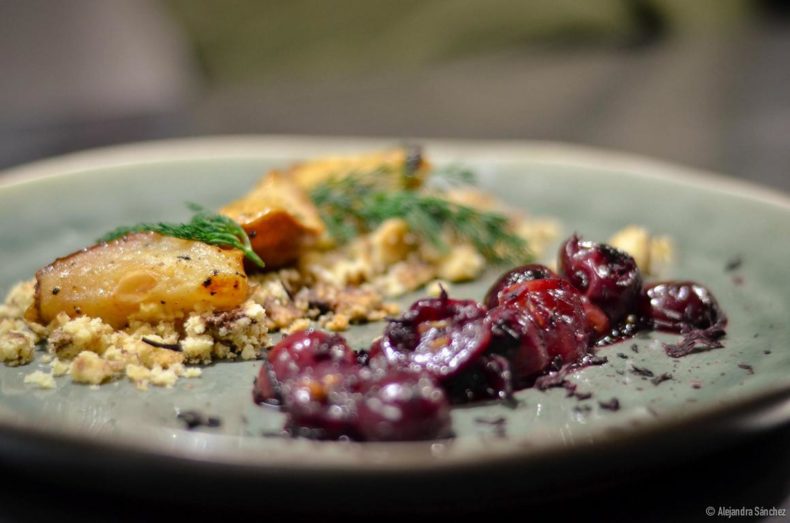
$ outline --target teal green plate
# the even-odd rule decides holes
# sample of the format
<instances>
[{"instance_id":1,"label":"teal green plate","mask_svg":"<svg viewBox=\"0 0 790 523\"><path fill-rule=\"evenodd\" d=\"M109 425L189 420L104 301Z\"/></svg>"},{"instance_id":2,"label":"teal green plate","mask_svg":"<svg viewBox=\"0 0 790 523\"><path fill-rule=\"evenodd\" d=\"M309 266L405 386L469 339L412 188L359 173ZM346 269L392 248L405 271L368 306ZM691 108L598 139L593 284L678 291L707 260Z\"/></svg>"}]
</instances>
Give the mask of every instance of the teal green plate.
<instances>
[{"instance_id":1,"label":"teal green plate","mask_svg":"<svg viewBox=\"0 0 790 523\"><path fill-rule=\"evenodd\" d=\"M654 334L602 349L609 363L576 372L571 379L594 397L580 402L560 389L519 391L515 408L494 403L454 409L455 439L428 443L372 444L296 441L264 436L282 426L281 413L253 405L249 393L259 362L220 363L206 368L202 378L178 382L173 388L140 391L123 381L94 390L59 377L55 390L38 390L22 383L25 374L44 366L0 367L0 460L22 472L79 483L97 483L106 488L160 485L147 489L148 495L198 495L208 498L219 484L224 495L248 500L251 492L270 491L269 503L293 503L297 492L309 493L317 503L339 503L346 488L365 494L366 503L385 503L394 488L403 500L420 498L419 489L404 486L430 485L437 500L538 492L562 481L580 482L612 471L663 463L710 450L790 419L790 372L790 287L786 268L790 253L790 201L784 196L717 176L643 159L568 146L509 142L425 142L427 154L437 163L463 163L478 170L484 187L514 206L562 220L565 234L575 231L601 241L623 226L634 223L674 238L678 256L665 277L699 280L712 289L731 319L725 348L671 360L657 342L674 337ZM185 200L214 207L245 192L267 169L325 153L360 152L395 143L389 140L227 137L134 145L77 154L40 162L8 172L0 187L0 286L4 291L56 257L82 247L113 226L141 221L183 219ZM193 409L222 418L220 428L186 431L176 413ZM493 268L482 282L452 287L455 296L480 298L496 273ZM365 346L383 325L354 327L347 335L355 346ZM674 376L658 385L632 372L633 365ZM620 411L605 410L598 403L618 398ZM725 270L728 261L739 256L743 262L736 270Z\"/></svg>"}]
</instances>

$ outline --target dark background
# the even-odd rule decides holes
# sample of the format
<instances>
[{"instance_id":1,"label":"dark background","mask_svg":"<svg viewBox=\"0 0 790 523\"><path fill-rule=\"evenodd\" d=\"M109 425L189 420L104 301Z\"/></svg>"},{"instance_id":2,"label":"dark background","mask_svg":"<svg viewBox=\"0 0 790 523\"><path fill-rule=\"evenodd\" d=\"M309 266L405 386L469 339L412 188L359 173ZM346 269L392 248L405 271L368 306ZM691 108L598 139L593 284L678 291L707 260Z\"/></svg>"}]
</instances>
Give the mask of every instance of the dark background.
<instances>
[{"instance_id":1,"label":"dark background","mask_svg":"<svg viewBox=\"0 0 790 523\"><path fill-rule=\"evenodd\" d=\"M157 138L230 133L277 133L528 139L566 141L640 153L757 181L787 191L790 187L790 2L730 0L163 0L0 0L0 166L9 166L37 158L100 145Z\"/></svg>"},{"instance_id":2,"label":"dark background","mask_svg":"<svg viewBox=\"0 0 790 523\"><path fill-rule=\"evenodd\" d=\"M84 148L132 141L213 134L258 133L531 139L579 143L643 154L719 172L790 192L790 2L730 0L264 0L0 0L0 168ZM512 507L466 507L485 520L599 517L608 520L705 520L705 506L790 506L790 428L784 428L720 453L631 477L615 478L594 495L558 492L559 499L542 503L514 500ZM141 520L152 518L151 507L141 510L132 493L103 498L94 505L76 504L67 484L55 490L44 482L15 487L0 494L0 515L10 519L39 519L57 514L67 520L118 518ZM203 516L205 512L182 507L184 516Z\"/></svg>"}]
</instances>

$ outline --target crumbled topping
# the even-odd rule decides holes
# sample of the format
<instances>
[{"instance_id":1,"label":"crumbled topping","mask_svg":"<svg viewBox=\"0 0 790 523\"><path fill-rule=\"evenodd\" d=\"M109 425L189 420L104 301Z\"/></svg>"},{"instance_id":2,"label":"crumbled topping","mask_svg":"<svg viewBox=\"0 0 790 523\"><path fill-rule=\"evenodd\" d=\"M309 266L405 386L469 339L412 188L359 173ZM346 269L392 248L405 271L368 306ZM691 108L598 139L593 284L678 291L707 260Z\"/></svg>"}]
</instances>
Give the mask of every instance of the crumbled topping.
<instances>
[{"instance_id":1,"label":"crumbled topping","mask_svg":"<svg viewBox=\"0 0 790 523\"><path fill-rule=\"evenodd\" d=\"M52 373L48 373L38 370L24 376L24 384L30 384L42 389L53 389L56 385L55 380Z\"/></svg>"},{"instance_id":2,"label":"crumbled topping","mask_svg":"<svg viewBox=\"0 0 790 523\"><path fill-rule=\"evenodd\" d=\"M451 248L438 264L437 273L440 278L454 282L469 281L477 278L481 274L485 267L486 263L485 259L475 248L470 245L462 244Z\"/></svg>"},{"instance_id":3,"label":"crumbled topping","mask_svg":"<svg viewBox=\"0 0 790 523\"><path fill-rule=\"evenodd\" d=\"M102 359L97 353L86 350L79 353L74 359L72 363L70 373L72 380L76 383L80 383L98 385L111 379L115 373L111 364L107 361Z\"/></svg>"},{"instance_id":4,"label":"crumbled topping","mask_svg":"<svg viewBox=\"0 0 790 523\"><path fill-rule=\"evenodd\" d=\"M38 337L33 331L28 328L23 320L7 318L0 320L0 362L4 362L6 365L13 366L26 364L32 361L35 348Z\"/></svg>"},{"instance_id":5,"label":"crumbled topping","mask_svg":"<svg viewBox=\"0 0 790 523\"><path fill-rule=\"evenodd\" d=\"M301 256L296 267L248 275L249 293L247 301L235 309L219 311L204 307L182 317L165 314L165 302L148 303L121 329L97 317L60 313L47 326L34 322L35 279L22 282L11 289L0 309L0 361L8 365L23 365L33 360L37 343L44 340L47 352L40 360L49 365L49 373L38 371L28 376L29 382L44 387L58 376L69 376L73 382L94 385L127 379L143 390L151 385L170 387L180 378L200 377L201 370L187 364L205 364L224 359L254 360L269 346L269 333L275 331L290 333L316 324L329 330L342 331L355 324L381 320L399 312L398 306L386 299L413 291L431 282L456 282L476 279L485 267L485 259L474 247L450 237L440 239L448 248L440 249L412 234L405 219L388 219L371 233L361 235L340 247L321 241ZM520 235L528 239L533 254L540 254L543 244L555 238L558 230L554 222L527 219L514 212L509 218ZM477 208L488 208L499 205L493 200L472 192L453 196L460 202Z\"/></svg>"},{"instance_id":6,"label":"crumbled topping","mask_svg":"<svg viewBox=\"0 0 790 523\"><path fill-rule=\"evenodd\" d=\"M673 258L673 247L670 237L652 235L647 229L633 225L629 225L616 233L609 239L608 244L630 254L634 259L640 270L645 274L655 274Z\"/></svg>"}]
</instances>

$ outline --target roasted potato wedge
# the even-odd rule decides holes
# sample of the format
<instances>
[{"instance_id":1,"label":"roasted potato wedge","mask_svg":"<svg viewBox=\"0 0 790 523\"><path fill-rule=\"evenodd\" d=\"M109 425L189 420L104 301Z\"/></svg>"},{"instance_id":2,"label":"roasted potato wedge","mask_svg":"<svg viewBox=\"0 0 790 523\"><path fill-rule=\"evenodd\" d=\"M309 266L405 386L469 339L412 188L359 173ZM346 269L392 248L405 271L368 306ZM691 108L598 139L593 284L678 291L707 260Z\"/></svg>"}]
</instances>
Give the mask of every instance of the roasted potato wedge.
<instances>
[{"instance_id":1,"label":"roasted potato wedge","mask_svg":"<svg viewBox=\"0 0 790 523\"><path fill-rule=\"evenodd\" d=\"M296 184L291 177L283 173L271 172L263 178L251 192L221 209L220 213L233 219L242 226L250 238L253 250L262 258L268 268L280 267L296 259L301 249L324 233L324 225L316 208L306 192Z\"/></svg>"},{"instance_id":2,"label":"roasted potato wedge","mask_svg":"<svg viewBox=\"0 0 790 523\"><path fill-rule=\"evenodd\" d=\"M359 172L369 172L383 167L382 175L390 177L392 188L417 187L422 183L430 167L423 158L419 148L402 147L395 149L363 155L331 157L300 163L284 171L273 170L266 174L252 191L243 197L223 207L219 212L240 223L250 237L253 249L263 260L269 268L277 268L294 261L305 246L315 243L325 231L325 227L315 206L309 196L310 189L331 178L340 177Z\"/></svg>"},{"instance_id":3,"label":"roasted potato wedge","mask_svg":"<svg viewBox=\"0 0 790 523\"><path fill-rule=\"evenodd\" d=\"M422 185L427 175L430 165L424 158L419 147L400 147L394 149L367 154L357 155L327 157L297 164L284 172L292 177L300 187L308 190L329 179L340 177L359 172L369 172L382 168L382 175L392 177L391 184L393 189L406 188L416 188Z\"/></svg>"},{"instance_id":4,"label":"roasted potato wedge","mask_svg":"<svg viewBox=\"0 0 790 523\"><path fill-rule=\"evenodd\" d=\"M179 239L151 233L135 233L107 243L101 243L58 259L37 272L35 301L28 312L35 320L45 324L51 322L61 311L72 317L83 315L100 318L115 328L122 328L132 319L151 321L168 320L183 317L192 311L212 308L216 310L229 310L237 307L248 298L248 284L243 265L243 252L233 249L225 249L199 242Z\"/></svg>"}]
</instances>

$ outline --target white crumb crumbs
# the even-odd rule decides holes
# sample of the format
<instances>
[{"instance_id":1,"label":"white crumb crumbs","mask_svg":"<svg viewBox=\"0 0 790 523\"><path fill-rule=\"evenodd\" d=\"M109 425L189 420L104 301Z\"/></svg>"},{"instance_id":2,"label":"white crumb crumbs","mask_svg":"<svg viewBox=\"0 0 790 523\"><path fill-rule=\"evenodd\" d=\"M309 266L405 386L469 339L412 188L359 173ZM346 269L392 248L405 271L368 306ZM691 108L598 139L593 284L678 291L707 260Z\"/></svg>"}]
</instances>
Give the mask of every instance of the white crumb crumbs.
<instances>
[{"instance_id":1,"label":"white crumb crumbs","mask_svg":"<svg viewBox=\"0 0 790 523\"><path fill-rule=\"evenodd\" d=\"M88 351L101 355L112 343L112 337L115 332L113 328L105 323L99 318L79 317L72 319L64 313L59 313L50 326L51 331L47 341L48 351L62 359L73 359L81 352Z\"/></svg>"},{"instance_id":2,"label":"white crumb crumbs","mask_svg":"<svg viewBox=\"0 0 790 523\"><path fill-rule=\"evenodd\" d=\"M259 351L251 346L244 347L239 355L241 359L246 361L255 359L258 357Z\"/></svg>"},{"instance_id":3,"label":"white crumb crumbs","mask_svg":"<svg viewBox=\"0 0 790 523\"><path fill-rule=\"evenodd\" d=\"M22 294L34 292L29 282L24 282L15 286L8 295L5 303L0 308L0 361L10 366L24 365L32 361L36 343L39 341L40 337L22 317L24 313L23 305L32 299Z\"/></svg>"},{"instance_id":4,"label":"white crumb crumbs","mask_svg":"<svg viewBox=\"0 0 790 523\"><path fill-rule=\"evenodd\" d=\"M526 241L533 256L537 258L541 258L554 241L558 238L562 229L558 221L548 218L542 218L538 217L518 221L515 230L517 235L521 237Z\"/></svg>"},{"instance_id":5,"label":"white crumb crumbs","mask_svg":"<svg viewBox=\"0 0 790 523\"><path fill-rule=\"evenodd\" d=\"M672 262L674 258L674 244L670 236L657 236L651 238L650 250L651 262L651 268L652 274L659 274L664 267Z\"/></svg>"},{"instance_id":6,"label":"white crumb crumbs","mask_svg":"<svg viewBox=\"0 0 790 523\"><path fill-rule=\"evenodd\" d=\"M370 260L376 272L383 272L393 264L403 260L414 250L418 244L416 237L410 231L408 223L399 217L384 221L370 236Z\"/></svg>"},{"instance_id":7,"label":"white crumb crumbs","mask_svg":"<svg viewBox=\"0 0 790 523\"><path fill-rule=\"evenodd\" d=\"M478 277L484 269L486 264L485 258L472 246L467 244L463 244L452 247L449 251L440 261L438 267L438 276L443 279L455 282L469 281Z\"/></svg>"},{"instance_id":8,"label":"white crumb crumbs","mask_svg":"<svg viewBox=\"0 0 790 523\"><path fill-rule=\"evenodd\" d=\"M56 384L53 374L40 371L38 370L24 376L24 383L34 385L39 388L44 389L51 389L55 388Z\"/></svg>"},{"instance_id":9,"label":"white crumb crumbs","mask_svg":"<svg viewBox=\"0 0 790 523\"><path fill-rule=\"evenodd\" d=\"M69 374L75 383L100 384L117 380L124 376L141 388L151 385L168 387L173 385L179 377L197 377L198 369L186 371L183 363L207 363L220 359L256 359L259 353L268 343L268 329L266 325L266 310L259 304L249 300L239 308L228 312L198 312L188 315L181 332L173 322L148 323L134 320L127 328L116 330L98 318L81 317L71 318L61 313L48 327L49 335L47 340L48 356L53 375ZM33 348L36 335L28 330L23 340ZM15 341L15 337L8 335L0 337L0 344ZM174 346L172 350L157 344ZM15 357L19 357L19 350L15 349Z\"/></svg>"},{"instance_id":10,"label":"white crumb crumbs","mask_svg":"<svg viewBox=\"0 0 790 523\"><path fill-rule=\"evenodd\" d=\"M126 377L131 381L136 384L137 388L143 390L147 389L148 380L150 376L150 370L141 365L131 364L126 366L125 371Z\"/></svg>"},{"instance_id":11,"label":"white crumb crumbs","mask_svg":"<svg viewBox=\"0 0 790 523\"><path fill-rule=\"evenodd\" d=\"M673 256L673 246L670 238L666 236L654 236L647 229L634 225L630 225L617 232L608 240L609 244L631 255L642 272L649 275L656 275L662 267L671 261Z\"/></svg>"},{"instance_id":12,"label":"white crumb crumbs","mask_svg":"<svg viewBox=\"0 0 790 523\"><path fill-rule=\"evenodd\" d=\"M447 282L443 280L435 280L426 285L426 291L429 296L434 297L439 297L441 294L443 289L449 293L451 290L451 285Z\"/></svg>"},{"instance_id":13,"label":"white crumb crumbs","mask_svg":"<svg viewBox=\"0 0 790 523\"><path fill-rule=\"evenodd\" d=\"M0 307L0 319L19 319L23 317L26 311L34 303L36 279L30 279L16 284L8 293L4 302Z\"/></svg>"},{"instance_id":14,"label":"white crumb crumbs","mask_svg":"<svg viewBox=\"0 0 790 523\"><path fill-rule=\"evenodd\" d=\"M204 335L200 335L196 336L188 336L182 340L181 345L183 353L188 361L203 363L208 363L211 359L211 353L214 345L214 341L210 336Z\"/></svg>"},{"instance_id":15,"label":"white crumb crumbs","mask_svg":"<svg viewBox=\"0 0 790 523\"><path fill-rule=\"evenodd\" d=\"M302 318L295 321L290 325L281 331L285 334L290 334L297 331L306 329L310 327L310 319Z\"/></svg>"},{"instance_id":16,"label":"white crumb crumbs","mask_svg":"<svg viewBox=\"0 0 790 523\"><path fill-rule=\"evenodd\" d=\"M13 320L5 319L0 321L0 361L10 366L23 365L32 362L37 336L28 329L21 325L21 320Z\"/></svg>"},{"instance_id":17,"label":"white crumb crumbs","mask_svg":"<svg viewBox=\"0 0 790 523\"><path fill-rule=\"evenodd\" d=\"M170 388L175 384L179 377L192 378L199 377L202 373L201 369L195 368L186 368L179 364L166 368L156 365L149 369L141 365L130 364L125 367L126 377L135 384L138 389L143 390L147 390L149 384L151 385Z\"/></svg>"},{"instance_id":18,"label":"white crumb crumbs","mask_svg":"<svg viewBox=\"0 0 790 523\"><path fill-rule=\"evenodd\" d=\"M150 383L157 386L171 388L178 379L179 375L174 368L164 369L158 366L154 366L151 370L150 379Z\"/></svg>"},{"instance_id":19,"label":"white crumb crumbs","mask_svg":"<svg viewBox=\"0 0 790 523\"><path fill-rule=\"evenodd\" d=\"M92 384L97 385L108 380L113 376L114 372L110 364L95 353L87 350L79 353L72 363L70 373L72 380L77 383Z\"/></svg>"},{"instance_id":20,"label":"white crumb crumbs","mask_svg":"<svg viewBox=\"0 0 790 523\"><path fill-rule=\"evenodd\" d=\"M259 321L264 321L266 312L264 308L259 304L255 302L251 301L247 301L243 306L244 315L248 318L252 320Z\"/></svg>"},{"instance_id":21,"label":"white crumb crumbs","mask_svg":"<svg viewBox=\"0 0 790 523\"><path fill-rule=\"evenodd\" d=\"M57 358L55 358L49 363L52 370L53 376L61 376L66 374L70 372L71 362L63 361Z\"/></svg>"},{"instance_id":22,"label":"white crumb crumbs","mask_svg":"<svg viewBox=\"0 0 790 523\"><path fill-rule=\"evenodd\" d=\"M350 322L348 316L343 314L334 314L327 317L322 323L323 327L335 332L344 331L348 329Z\"/></svg>"},{"instance_id":23,"label":"white crumb crumbs","mask_svg":"<svg viewBox=\"0 0 790 523\"><path fill-rule=\"evenodd\" d=\"M185 368L183 373L183 377L188 378L197 378L202 376L202 369L195 367L188 367L186 368Z\"/></svg>"},{"instance_id":24,"label":"white crumb crumbs","mask_svg":"<svg viewBox=\"0 0 790 523\"><path fill-rule=\"evenodd\" d=\"M201 335L205 333L206 328L205 321L198 315L191 315L184 324L184 328L188 335L195 336Z\"/></svg>"}]
</instances>

